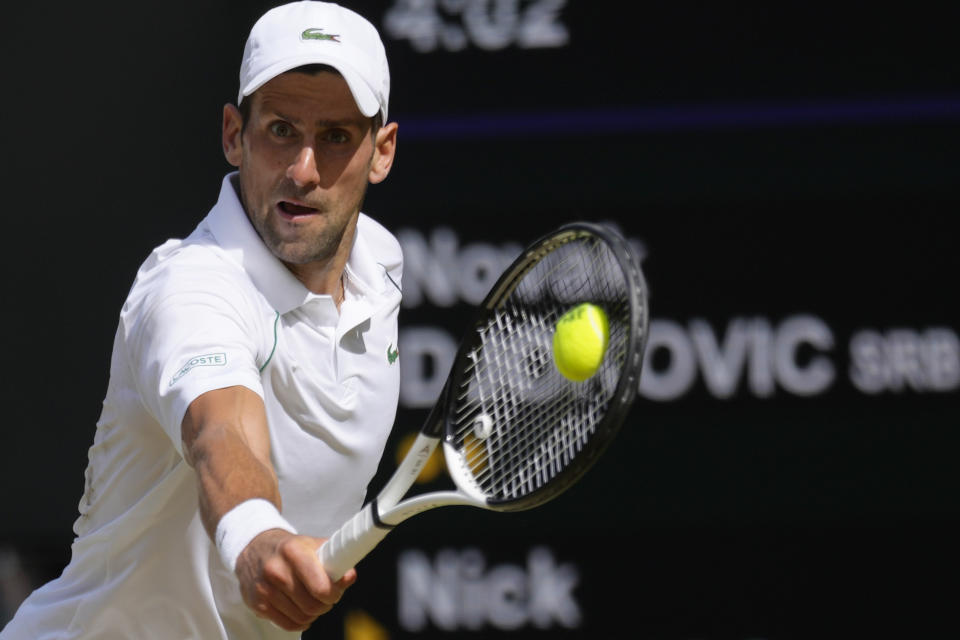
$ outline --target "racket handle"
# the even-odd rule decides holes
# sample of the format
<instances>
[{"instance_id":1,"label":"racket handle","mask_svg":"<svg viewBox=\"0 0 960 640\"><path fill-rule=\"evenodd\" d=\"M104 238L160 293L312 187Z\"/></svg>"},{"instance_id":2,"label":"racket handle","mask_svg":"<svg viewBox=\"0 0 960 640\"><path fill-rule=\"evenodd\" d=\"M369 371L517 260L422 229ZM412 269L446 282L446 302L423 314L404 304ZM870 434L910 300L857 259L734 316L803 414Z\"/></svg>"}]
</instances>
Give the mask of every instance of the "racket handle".
<instances>
[{"instance_id":1,"label":"racket handle","mask_svg":"<svg viewBox=\"0 0 960 640\"><path fill-rule=\"evenodd\" d=\"M376 546L392 529L379 526L375 523L373 510L377 508L375 501L368 504L329 538L320 548L317 553L329 577L335 581L340 579L348 570L352 568Z\"/></svg>"}]
</instances>

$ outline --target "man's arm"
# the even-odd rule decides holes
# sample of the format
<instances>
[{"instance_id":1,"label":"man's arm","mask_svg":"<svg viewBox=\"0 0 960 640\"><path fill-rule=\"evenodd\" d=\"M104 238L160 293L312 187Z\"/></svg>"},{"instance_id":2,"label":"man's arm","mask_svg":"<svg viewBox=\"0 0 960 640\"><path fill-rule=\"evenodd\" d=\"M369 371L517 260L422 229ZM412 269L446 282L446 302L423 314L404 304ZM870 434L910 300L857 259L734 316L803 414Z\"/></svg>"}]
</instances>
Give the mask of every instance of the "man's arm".
<instances>
[{"instance_id":1,"label":"man's arm","mask_svg":"<svg viewBox=\"0 0 960 640\"><path fill-rule=\"evenodd\" d=\"M270 441L265 410L261 397L245 387L236 386L204 393L191 403L183 420L181 429L185 459L194 469L198 478L200 514L207 533L213 540L222 517L239 505L257 498L266 500L280 510L282 506L276 474L270 459ZM244 602L259 616L267 618L285 630L305 630L318 616L328 612L357 577L352 569L339 582L331 583L315 554L324 539L292 534L284 529L270 528L255 536L237 557L236 570Z\"/></svg>"}]
</instances>

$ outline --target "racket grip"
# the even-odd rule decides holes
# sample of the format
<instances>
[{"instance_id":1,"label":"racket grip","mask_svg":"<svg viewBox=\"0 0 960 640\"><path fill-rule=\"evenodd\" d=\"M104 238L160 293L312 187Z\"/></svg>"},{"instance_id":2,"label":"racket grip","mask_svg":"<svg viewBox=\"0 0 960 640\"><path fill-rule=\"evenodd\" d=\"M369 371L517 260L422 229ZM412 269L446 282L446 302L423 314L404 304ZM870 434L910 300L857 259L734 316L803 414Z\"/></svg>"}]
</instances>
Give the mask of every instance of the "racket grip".
<instances>
[{"instance_id":1,"label":"racket grip","mask_svg":"<svg viewBox=\"0 0 960 640\"><path fill-rule=\"evenodd\" d=\"M353 567L374 548L392 529L376 525L373 510L377 508L375 500L364 507L329 538L320 548L317 553L329 577L335 581L340 579L349 569Z\"/></svg>"}]
</instances>

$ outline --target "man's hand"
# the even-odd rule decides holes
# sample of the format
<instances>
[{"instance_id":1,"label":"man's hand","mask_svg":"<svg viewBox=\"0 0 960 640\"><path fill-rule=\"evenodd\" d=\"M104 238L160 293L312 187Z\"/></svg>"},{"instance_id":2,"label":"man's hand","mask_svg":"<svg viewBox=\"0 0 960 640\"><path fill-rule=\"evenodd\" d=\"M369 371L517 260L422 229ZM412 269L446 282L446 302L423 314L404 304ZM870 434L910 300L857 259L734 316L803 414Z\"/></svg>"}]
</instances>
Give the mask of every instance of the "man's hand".
<instances>
[{"instance_id":1,"label":"man's hand","mask_svg":"<svg viewBox=\"0 0 960 640\"><path fill-rule=\"evenodd\" d=\"M271 461L269 432L263 402L256 393L240 385L211 391L201 395L190 404L181 426L185 460L197 471L200 513L208 535L215 541L218 523L233 508L251 498L262 498L272 503L279 510L282 506L276 474ZM282 529L269 529L254 537L236 558L235 568L244 602L258 616L270 620L284 630L303 631L319 616L329 611L357 577L353 569L333 583L323 569L316 552L325 539L294 535Z\"/></svg>"},{"instance_id":2,"label":"man's hand","mask_svg":"<svg viewBox=\"0 0 960 640\"><path fill-rule=\"evenodd\" d=\"M356 570L351 569L339 581L333 582L324 571L316 553L325 539L295 535L279 529L271 529L256 536L237 558L236 570L244 602L260 617L270 620L282 629L290 631L305 631L319 616L328 612L340 599L346 589L356 581Z\"/></svg>"}]
</instances>

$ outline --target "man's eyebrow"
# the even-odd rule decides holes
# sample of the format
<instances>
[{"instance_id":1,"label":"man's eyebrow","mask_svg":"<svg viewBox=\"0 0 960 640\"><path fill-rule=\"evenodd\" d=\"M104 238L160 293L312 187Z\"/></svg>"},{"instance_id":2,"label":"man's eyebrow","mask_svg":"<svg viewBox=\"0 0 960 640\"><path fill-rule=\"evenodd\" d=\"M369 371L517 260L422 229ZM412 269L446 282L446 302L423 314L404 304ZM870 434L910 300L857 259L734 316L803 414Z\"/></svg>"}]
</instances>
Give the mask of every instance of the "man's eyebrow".
<instances>
[{"instance_id":1,"label":"man's eyebrow","mask_svg":"<svg viewBox=\"0 0 960 640\"><path fill-rule=\"evenodd\" d=\"M328 128L341 127L356 126L361 128L366 124L366 119L360 118L347 118L349 119L337 120L321 119L316 121L315 124L320 127Z\"/></svg>"},{"instance_id":2,"label":"man's eyebrow","mask_svg":"<svg viewBox=\"0 0 960 640\"><path fill-rule=\"evenodd\" d=\"M321 119L314 122L318 127L327 128L338 128L353 126L362 128L366 124L366 119L362 118L355 119L349 118L340 120L336 119ZM277 109L268 109L266 111L277 117L290 123L298 125L302 123L301 119L288 115Z\"/></svg>"},{"instance_id":3,"label":"man's eyebrow","mask_svg":"<svg viewBox=\"0 0 960 640\"><path fill-rule=\"evenodd\" d=\"M264 112L265 112L271 116L281 119L294 124L298 124L302 121L299 119L283 113L280 110L268 108L264 108Z\"/></svg>"}]
</instances>

